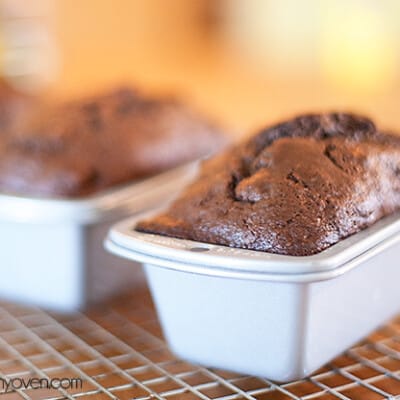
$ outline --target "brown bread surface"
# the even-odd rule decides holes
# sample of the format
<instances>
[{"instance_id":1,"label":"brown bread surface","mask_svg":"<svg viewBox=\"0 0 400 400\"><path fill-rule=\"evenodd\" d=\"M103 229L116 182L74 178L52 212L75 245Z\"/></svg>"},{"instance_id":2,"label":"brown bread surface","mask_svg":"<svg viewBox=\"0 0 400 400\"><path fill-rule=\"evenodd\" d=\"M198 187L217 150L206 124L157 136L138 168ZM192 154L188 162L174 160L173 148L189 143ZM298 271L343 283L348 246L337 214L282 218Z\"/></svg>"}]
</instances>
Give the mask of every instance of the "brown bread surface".
<instances>
[{"instance_id":1,"label":"brown bread surface","mask_svg":"<svg viewBox=\"0 0 400 400\"><path fill-rule=\"evenodd\" d=\"M39 105L13 129L8 141L0 144L0 192L5 193L52 197L74 197L91 194L115 185L140 179L207 155L219 149L225 142L226 138L221 131L181 103L171 98L148 98L128 88L124 88L81 100L52 105Z\"/></svg>"},{"instance_id":2,"label":"brown bread surface","mask_svg":"<svg viewBox=\"0 0 400 400\"><path fill-rule=\"evenodd\" d=\"M305 115L263 130L248 140L205 162L197 179L172 205L166 212L153 218L139 223L136 229L140 231L210 243L287 255L300 256L312 255L369 226L376 221L400 208L400 136L381 133L369 119L356 115L340 113L318 115Z\"/></svg>"}]
</instances>

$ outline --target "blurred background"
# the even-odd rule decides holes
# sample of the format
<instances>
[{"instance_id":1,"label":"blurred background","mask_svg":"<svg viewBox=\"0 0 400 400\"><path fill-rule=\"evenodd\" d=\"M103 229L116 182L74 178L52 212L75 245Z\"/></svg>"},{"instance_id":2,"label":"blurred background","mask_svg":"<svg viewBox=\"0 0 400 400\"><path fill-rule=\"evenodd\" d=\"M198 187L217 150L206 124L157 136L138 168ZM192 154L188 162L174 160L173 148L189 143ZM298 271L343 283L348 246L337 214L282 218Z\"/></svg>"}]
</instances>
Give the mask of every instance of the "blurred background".
<instances>
[{"instance_id":1,"label":"blurred background","mask_svg":"<svg viewBox=\"0 0 400 400\"><path fill-rule=\"evenodd\" d=\"M176 92L186 97L201 109L240 133L300 112L340 109L366 113L388 128L400 128L399 108L400 102L400 2L396 0L279 0L81 0L1 0L0 47L0 65L2 74L20 88L30 92L44 91L50 96L66 98L91 92L126 82L131 82L147 89L165 92Z\"/></svg>"}]
</instances>

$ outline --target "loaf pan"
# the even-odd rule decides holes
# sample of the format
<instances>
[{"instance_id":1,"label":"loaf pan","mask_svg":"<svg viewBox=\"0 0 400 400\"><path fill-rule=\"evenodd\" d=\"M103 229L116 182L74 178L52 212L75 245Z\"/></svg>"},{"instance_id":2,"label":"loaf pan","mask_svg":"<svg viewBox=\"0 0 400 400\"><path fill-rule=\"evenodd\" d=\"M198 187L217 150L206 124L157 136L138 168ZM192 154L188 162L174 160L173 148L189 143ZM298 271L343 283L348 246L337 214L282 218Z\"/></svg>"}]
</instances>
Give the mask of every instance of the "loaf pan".
<instances>
[{"instance_id":1,"label":"loaf pan","mask_svg":"<svg viewBox=\"0 0 400 400\"><path fill-rule=\"evenodd\" d=\"M133 271L129 262L112 256L105 251L102 244L110 226L120 219L154 207L158 207L173 197L195 173L197 165L193 163L136 183L113 189L97 195L77 200L45 199L0 195L0 233L1 243L0 266L0 297L14 301L23 302L68 312L83 307L90 303L104 300L144 282L144 276L140 269Z\"/></svg>"},{"instance_id":2,"label":"loaf pan","mask_svg":"<svg viewBox=\"0 0 400 400\"><path fill-rule=\"evenodd\" d=\"M387 218L315 255L298 257L278 255L250 250L244 250L157 235L136 232L134 228L137 220L149 217L145 214L119 223L110 231L105 244L108 250L124 258L143 263L165 336L172 350L180 357L206 366L225 369L241 373L257 375L283 382L304 378L359 340L400 310L400 267L400 213Z\"/></svg>"}]
</instances>

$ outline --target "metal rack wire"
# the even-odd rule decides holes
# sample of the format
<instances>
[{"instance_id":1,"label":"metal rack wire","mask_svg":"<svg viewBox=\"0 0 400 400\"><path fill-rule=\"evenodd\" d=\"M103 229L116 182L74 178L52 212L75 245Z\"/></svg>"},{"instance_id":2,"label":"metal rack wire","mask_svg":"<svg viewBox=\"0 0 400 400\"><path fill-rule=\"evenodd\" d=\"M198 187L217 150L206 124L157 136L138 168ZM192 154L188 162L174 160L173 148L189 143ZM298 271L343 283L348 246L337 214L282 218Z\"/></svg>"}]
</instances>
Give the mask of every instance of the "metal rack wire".
<instances>
[{"instance_id":1,"label":"metal rack wire","mask_svg":"<svg viewBox=\"0 0 400 400\"><path fill-rule=\"evenodd\" d=\"M160 328L147 290L114 303L97 307L86 312L66 315L51 314L36 308L29 308L7 303L0 303L0 378L6 379L30 377L43 378L61 377L82 378L82 388L36 389L30 387L0 392L0 400L29 399L74 399L87 400L122 399L213 400L218 399L231 400L238 399L259 400L312 399L317 400L342 399L400 399L400 317L380 329L307 379L280 385L264 379L196 366L178 359L170 353L163 340Z\"/></svg>"}]
</instances>

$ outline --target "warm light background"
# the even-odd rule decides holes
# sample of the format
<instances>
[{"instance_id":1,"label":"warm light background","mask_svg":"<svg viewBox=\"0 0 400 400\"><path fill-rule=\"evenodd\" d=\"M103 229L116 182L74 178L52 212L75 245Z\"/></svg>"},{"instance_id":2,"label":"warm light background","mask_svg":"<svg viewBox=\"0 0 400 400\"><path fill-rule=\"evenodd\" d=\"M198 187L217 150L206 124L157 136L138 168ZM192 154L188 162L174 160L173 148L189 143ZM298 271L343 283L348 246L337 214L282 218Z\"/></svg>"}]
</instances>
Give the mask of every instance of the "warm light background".
<instances>
[{"instance_id":1,"label":"warm light background","mask_svg":"<svg viewBox=\"0 0 400 400\"><path fill-rule=\"evenodd\" d=\"M80 0L13 0L18 3L30 3L30 15L46 27L48 34L54 42L55 51L48 52L54 59L48 71L42 73L51 77L48 89L52 95L66 97L84 94L125 82L132 82L150 90L177 92L186 97L200 108L240 132L301 112L337 109L363 112L375 118L385 126L400 128L400 23L400 2L396 0L302 0Z\"/></svg>"}]
</instances>

